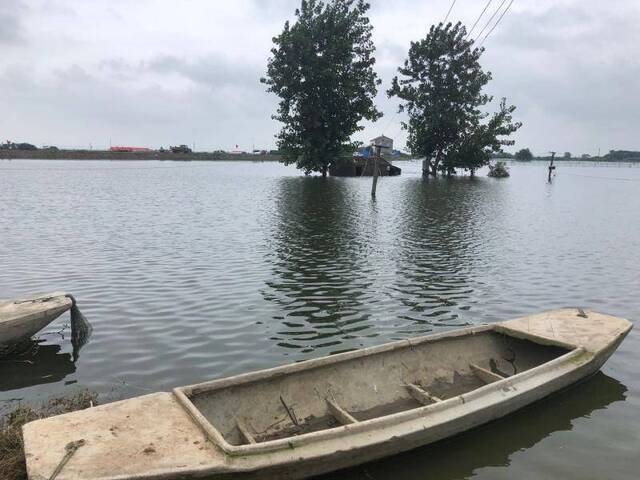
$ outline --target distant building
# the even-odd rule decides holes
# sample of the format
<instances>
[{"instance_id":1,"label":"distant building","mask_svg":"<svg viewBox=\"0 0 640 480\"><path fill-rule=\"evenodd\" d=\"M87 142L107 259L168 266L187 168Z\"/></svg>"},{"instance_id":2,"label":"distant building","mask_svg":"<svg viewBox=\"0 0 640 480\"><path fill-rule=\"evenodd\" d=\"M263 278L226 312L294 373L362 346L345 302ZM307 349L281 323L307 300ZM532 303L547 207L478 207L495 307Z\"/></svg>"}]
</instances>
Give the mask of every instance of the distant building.
<instances>
[{"instance_id":1,"label":"distant building","mask_svg":"<svg viewBox=\"0 0 640 480\"><path fill-rule=\"evenodd\" d=\"M383 135L370 140L370 145L373 147L381 147L381 155L391 155L393 148L393 139L392 139Z\"/></svg>"}]
</instances>

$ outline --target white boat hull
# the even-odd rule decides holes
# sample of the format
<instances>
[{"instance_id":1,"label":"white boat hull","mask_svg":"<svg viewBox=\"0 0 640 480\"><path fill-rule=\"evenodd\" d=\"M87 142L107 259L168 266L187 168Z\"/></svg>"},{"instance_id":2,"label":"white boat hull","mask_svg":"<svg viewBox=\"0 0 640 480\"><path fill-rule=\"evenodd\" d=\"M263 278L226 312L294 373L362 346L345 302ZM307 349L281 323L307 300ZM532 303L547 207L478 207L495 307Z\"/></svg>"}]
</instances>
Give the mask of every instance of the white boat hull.
<instances>
[{"instance_id":1,"label":"white boat hull","mask_svg":"<svg viewBox=\"0 0 640 480\"><path fill-rule=\"evenodd\" d=\"M31 337L40 331L72 307L72 300L63 293L51 293L53 294L39 295L22 299L0 301L0 348L8 348Z\"/></svg>"},{"instance_id":2,"label":"white boat hull","mask_svg":"<svg viewBox=\"0 0 640 480\"><path fill-rule=\"evenodd\" d=\"M386 457L441 440L506 415L595 373L622 341L632 327L629 321L589 311L584 318L579 310L565 309L509 321L384 345L178 389L171 393L155 394L30 423L23 428L28 475L31 480L47 480L65 454L65 444L85 441L57 478L61 480L158 480L207 478L302 479ZM413 383L414 375L437 378L447 362L455 364L454 373L467 381L475 374L487 384L447 394L445 386L438 392L438 381L424 382L442 398L437 398ZM502 346L503 339L515 347L522 343L512 374L505 377L473 363L490 348ZM356 403L386 402L398 395L406 395L407 388L425 404L365 419ZM290 435L284 432L298 422L310 422L308 413L325 408L343 424ZM379 381L389 378L387 386Z\"/></svg>"}]
</instances>

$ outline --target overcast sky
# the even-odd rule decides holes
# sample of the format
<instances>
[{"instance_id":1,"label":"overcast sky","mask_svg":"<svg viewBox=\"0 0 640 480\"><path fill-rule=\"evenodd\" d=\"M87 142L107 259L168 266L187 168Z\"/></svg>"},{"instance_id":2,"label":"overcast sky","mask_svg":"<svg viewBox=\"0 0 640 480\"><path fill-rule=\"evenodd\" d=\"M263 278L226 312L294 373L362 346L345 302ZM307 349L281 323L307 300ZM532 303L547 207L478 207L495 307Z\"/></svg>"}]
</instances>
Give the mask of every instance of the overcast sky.
<instances>
[{"instance_id":1,"label":"overcast sky","mask_svg":"<svg viewBox=\"0 0 640 480\"><path fill-rule=\"evenodd\" d=\"M299 0L0 0L0 139L70 147L97 148L119 145L156 147L195 142L197 150L249 148L273 148L278 124L270 119L278 101L258 81L265 71L272 37L282 29L284 21L291 18ZM640 150L640 2L635 0L517 0L486 42L482 65L494 74L488 91L517 105L516 119L525 124L515 137L517 148L530 147L536 154L552 150L594 154L614 148ZM412 41L425 36L430 25L443 20L451 3L447 0L372 0L371 16L377 48L377 72L384 82L377 103L386 116L357 135L360 141L384 133L395 138L397 147L404 148L405 134L401 133L396 101L387 99L384 93ZM472 25L485 5L486 0L457 0L449 19ZM502 0L494 0L476 32Z\"/></svg>"}]
</instances>

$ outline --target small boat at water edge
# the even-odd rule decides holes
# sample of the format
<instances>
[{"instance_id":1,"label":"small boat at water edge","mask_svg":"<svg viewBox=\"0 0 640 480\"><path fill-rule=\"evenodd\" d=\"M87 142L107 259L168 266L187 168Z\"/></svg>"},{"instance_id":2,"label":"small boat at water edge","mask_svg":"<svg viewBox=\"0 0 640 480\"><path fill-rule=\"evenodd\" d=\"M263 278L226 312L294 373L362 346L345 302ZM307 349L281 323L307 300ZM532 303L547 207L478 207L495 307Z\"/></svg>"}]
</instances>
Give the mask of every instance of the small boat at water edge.
<instances>
[{"instance_id":1,"label":"small boat at water edge","mask_svg":"<svg viewBox=\"0 0 640 480\"><path fill-rule=\"evenodd\" d=\"M172 393L157 393L29 423L23 429L27 469L30 480L45 480L58 470L57 480L260 479L301 479L364 463L444 439L513 412L597 372L630 331L632 324L624 319L579 309L562 309L512 320L417 338L175 389Z\"/></svg>"},{"instance_id":2,"label":"small boat at water edge","mask_svg":"<svg viewBox=\"0 0 640 480\"><path fill-rule=\"evenodd\" d=\"M66 293L57 292L48 294L39 295L13 300L0 300L0 352L10 349L14 346L30 338L48 325L73 306L73 301Z\"/></svg>"}]
</instances>

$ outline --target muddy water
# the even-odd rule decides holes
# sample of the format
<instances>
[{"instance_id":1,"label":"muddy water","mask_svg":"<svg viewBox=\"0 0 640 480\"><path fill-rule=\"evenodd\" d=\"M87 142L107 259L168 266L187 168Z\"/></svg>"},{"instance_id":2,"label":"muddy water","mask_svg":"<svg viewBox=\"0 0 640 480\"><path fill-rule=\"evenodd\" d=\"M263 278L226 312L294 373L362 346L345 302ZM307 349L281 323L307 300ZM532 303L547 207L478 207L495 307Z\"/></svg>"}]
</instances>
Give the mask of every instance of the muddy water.
<instances>
[{"instance_id":1,"label":"muddy water","mask_svg":"<svg viewBox=\"0 0 640 480\"><path fill-rule=\"evenodd\" d=\"M565 306L588 307L637 321L640 317L640 168L559 164L553 184L547 184L544 164L512 165L512 177L504 182L487 178L422 181L418 163L402 162L403 176L379 181L377 203L369 199L370 179L323 179L302 177L295 170L272 163L126 162L0 161L0 299L37 291L66 290L74 294L95 332L74 362L66 315L45 330L27 354L0 362L0 413L23 399L33 400L86 387L98 390L106 401L385 342ZM634 330L600 374L587 382L505 419L443 443L326 478L388 479L521 478L635 478L640 467L640 331Z\"/></svg>"}]
</instances>

